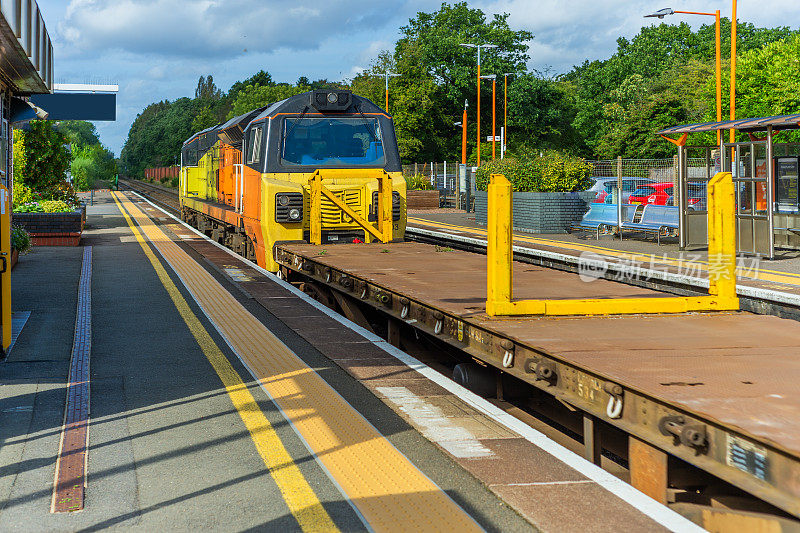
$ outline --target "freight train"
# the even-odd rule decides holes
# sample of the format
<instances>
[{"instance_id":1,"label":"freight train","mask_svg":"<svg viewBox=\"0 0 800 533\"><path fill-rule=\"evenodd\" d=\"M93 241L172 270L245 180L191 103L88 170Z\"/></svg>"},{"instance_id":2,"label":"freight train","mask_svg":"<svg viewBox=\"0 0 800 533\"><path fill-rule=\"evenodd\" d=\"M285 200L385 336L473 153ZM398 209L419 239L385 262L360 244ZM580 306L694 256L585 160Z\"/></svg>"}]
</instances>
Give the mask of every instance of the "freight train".
<instances>
[{"instance_id":1,"label":"freight train","mask_svg":"<svg viewBox=\"0 0 800 533\"><path fill-rule=\"evenodd\" d=\"M323 89L300 94L233 118L224 123L195 133L182 146L179 191L182 219L219 242L270 271L277 272L279 267L274 258L273 247L278 242L306 242L329 243L403 240L406 223L406 191L392 118L374 103L347 90ZM367 226L384 224L378 231L368 231ZM389 205L389 187L391 191L391 209Z\"/></svg>"}]
</instances>

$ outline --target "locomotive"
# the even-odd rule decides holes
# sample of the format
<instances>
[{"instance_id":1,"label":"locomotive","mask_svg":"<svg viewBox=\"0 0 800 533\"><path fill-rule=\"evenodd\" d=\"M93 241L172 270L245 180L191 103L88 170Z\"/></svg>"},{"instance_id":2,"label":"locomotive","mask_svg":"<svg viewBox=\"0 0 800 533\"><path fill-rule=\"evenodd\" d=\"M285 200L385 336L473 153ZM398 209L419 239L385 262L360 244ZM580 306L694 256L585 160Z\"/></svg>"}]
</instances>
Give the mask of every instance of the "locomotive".
<instances>
[{"instance_id":1,"label":"locomotive","mask_svg":"<svg viewBox=\"0 0 800 533\"><path fill-rule=\"evenodd\" d=\"M403 239L406 223L406 191L392 118L374 103L347 90L323 89L299 94L239 116L192 135L182 146L179 191L181 219L269 271L278 272L272 247L279 242L341 243L345 242L398 241Z\"/></svg>"}]
</instances>

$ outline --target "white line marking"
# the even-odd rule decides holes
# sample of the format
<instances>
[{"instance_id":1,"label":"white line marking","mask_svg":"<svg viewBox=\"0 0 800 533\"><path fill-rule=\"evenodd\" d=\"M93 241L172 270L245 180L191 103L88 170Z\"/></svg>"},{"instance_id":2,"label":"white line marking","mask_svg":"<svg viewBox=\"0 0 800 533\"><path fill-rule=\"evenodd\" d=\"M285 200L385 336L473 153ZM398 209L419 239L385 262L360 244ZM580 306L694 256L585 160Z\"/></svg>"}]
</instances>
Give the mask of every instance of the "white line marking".
<instances>
[{"instance_id":1,"label":"white line marking","mask_svg":"<svg viewBox=\"0 0 800 533\"><path fill-rule=\"evenodd\" d=\"M267 276L274 282L278 284L346 327L370 340L385 351L476 409L484 413L508 429L516 433L549 454L581 473L658 523L675 532L693 532L700 533L706 530L609 473L557 443L550 438L451 380L375 335L328 308L275 275L204 235L168 212L165 211L134 191L131 191L153 207L163 212L177 222L212 244Z\"/></svg>"},{"instance_id":2,"label":"white line marking","mask_svg":"<svg viewBox=\"0 0 800 533\"><path fill-rule=\"evenodd\" d=\"M592 480L574 480L572 481L562 481L540 482L516 483L502 484L504 485L496 484L492 484L489 486L536 486L559 485L588 484L592 484L596 483Z\"/></svg>"},{"instance_id":3,"label":"white line marking","mask_svg":"<svg viewBox=\"0 0 800 533\"><path fill-rule=\"evenodd\" d=\"M423 435L443 448L456 458L470 458L489 457L495 455L492 451L484 446L472 433L465 428L455 425L449 418L445 416L441 409L431 404L413 393L405 387L399 386L395 387L376 387L376 390L385 396L387 400L394 404L411 419L413 425L419 428Z\"/></svg>"}]
</instances>

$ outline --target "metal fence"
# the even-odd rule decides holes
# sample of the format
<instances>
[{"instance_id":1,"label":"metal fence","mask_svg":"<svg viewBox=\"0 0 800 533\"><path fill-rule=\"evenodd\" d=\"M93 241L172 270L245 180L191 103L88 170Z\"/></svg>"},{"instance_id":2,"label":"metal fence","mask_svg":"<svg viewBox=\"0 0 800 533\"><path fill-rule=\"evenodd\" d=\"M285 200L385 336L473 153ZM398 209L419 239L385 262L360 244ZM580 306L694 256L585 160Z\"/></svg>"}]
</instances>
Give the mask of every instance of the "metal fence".
<instances>
[{"instance_id":1,"label":"metal fence","mask_svg":"<svg viewBox=\"0 0 800 533\"><path fill-rule=\"evenodd\" d=\"M618 159L590 161L593 167L591 190L596 193L590 211L604 216L610 223L602 225L602 232L617 233L626 227L645 227L650 223L672 227L671 236L677 236L680 220L684 220L684 213L679 210L681 204L679 186L679 157L659 159ZM683 170L685 193L684 210L705 214L707 207L707 182L719 169L718 149L714 147L687 147ZM659 220L648 220L657 215ZM594 204L606 204L606 208ZM663 206L655 209L647 206Z\"/></svg>"},{"instance_id":2,"label":"metal fence","mask_svg":"<svg viewBox=\"0 0 800 533\"><path fill-rule=\"evenodd\" d=\"M419 176L429 181L433 189L440 191L440 206L470 210L471 200L474 195L474 173L468 168L465 176L460 173L460 164L456 162L438 162L416 163L402 166L402 172L405 177Z\"/></svg>"}]
</instances>

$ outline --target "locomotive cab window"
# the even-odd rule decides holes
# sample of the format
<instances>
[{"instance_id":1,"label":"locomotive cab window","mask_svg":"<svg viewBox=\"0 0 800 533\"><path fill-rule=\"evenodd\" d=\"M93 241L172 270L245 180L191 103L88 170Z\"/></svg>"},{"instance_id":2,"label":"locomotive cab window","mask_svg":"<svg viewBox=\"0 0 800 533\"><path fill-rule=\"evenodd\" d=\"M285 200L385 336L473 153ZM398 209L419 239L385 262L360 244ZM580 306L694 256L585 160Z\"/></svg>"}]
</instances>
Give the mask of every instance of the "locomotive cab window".
<instances>
[{"instance_id":1,"label":"locomotive cab window","mask_svg":"<svg viewBox=\"0 0 800 533\"><path fill-rule=\"evenodd\" d=\"M263 126L258 126L251 129L247 145L247 159L248 163L256 163L260 162L262 133Z\"/></svg>"},{"instance_id":2,"label":"locomotive cab window","mask_svg":"<svg viewBox=\"0 0 800 533\"><path fill-rule=\"evenodd\" d=\"M381 131L377 118L364 117L349 117L345 118L311 118L285 119L284 123L281 156L282 164L288 166L334 167L339 166L384 166L385 160Z\"/></svg>"}]
</instances>

